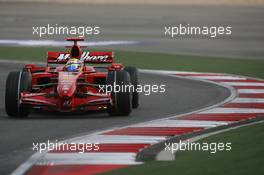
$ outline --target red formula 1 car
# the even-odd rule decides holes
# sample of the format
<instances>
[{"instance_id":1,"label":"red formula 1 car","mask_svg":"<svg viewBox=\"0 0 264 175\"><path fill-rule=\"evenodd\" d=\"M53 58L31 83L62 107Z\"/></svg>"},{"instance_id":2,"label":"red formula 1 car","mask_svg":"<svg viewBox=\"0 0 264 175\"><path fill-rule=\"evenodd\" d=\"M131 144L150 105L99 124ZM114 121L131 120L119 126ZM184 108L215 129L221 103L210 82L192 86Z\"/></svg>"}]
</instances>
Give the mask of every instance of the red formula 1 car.
<instances>
[{"instance_id":1,"label":"red formula 1 car","mask_svg":"<svg viewBox=\"0 0 264 175\"><path fill-rule=\"evenodd\" d=\"M6 81L5 104L6 113L11 117L26 117L30 113L31 109L38 109L48 111L69 112L82 111L101 110L108 111L109 115L129 115L132 108L138 108L138 94L135 90L138 83L138 73L136 68L132 67L124 67L122 64L114 63L114 57L113 52L96 52L82 51L77 42L84 40L81 38L68 38L67 41L73 41L74 43L69 52L48 52L47 66L39 66L32 64L25 65L22 71L10 72ZM91 66L97 64L101 66Z\"/></svg>"}]
</instances>

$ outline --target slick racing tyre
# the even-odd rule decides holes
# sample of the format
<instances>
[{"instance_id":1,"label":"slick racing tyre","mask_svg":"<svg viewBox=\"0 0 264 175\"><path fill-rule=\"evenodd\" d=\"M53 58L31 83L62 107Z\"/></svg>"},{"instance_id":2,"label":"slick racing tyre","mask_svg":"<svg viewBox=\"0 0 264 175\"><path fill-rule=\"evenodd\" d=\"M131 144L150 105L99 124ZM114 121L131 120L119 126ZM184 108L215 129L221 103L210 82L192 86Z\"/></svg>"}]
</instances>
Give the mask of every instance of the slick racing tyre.
<instances>
[{"instance_id":1,"label":"slick racing tyre","mask_svg":"<svg viewBox=\"0 0 264 175\"><path fill-rule=\"evenodd\" d=\"M134 90L132 93L132 106L133 108L137 108L139 105L139 95L137 91L136 90L138 83L138 72L137 68L133 67L125 67L124 70L128 72L130 76L131 82L131 84L135 87L133 88Z\"/></svg>"},{"instance_id":2,"label":"slick racing tyre","mask_svg":"<svg viewBox=\"0 0 264 175\"><path fill-rule=\"evenodd\" d=\"M5 100L5 109L8 116L13 117L27 117L29 113L29 109L30 109L28 105L22 104L20 103L21 93L22 92L31 90L31 75L30 73L25 71L20 71L22 72L10 72L8 76L6 81Z\"/></svg>"},{"instance_id":3,"label":"slick racing tyre","mask_svg":"<svg viewBox=\"0 0 264 175\"><path fill-rule=\"evenodd\" d=\"M128 88L125 89L127 90L124 90L116 88L116 92L114 89L115 87L113 86L120 87L125 87L125 85L131 85L129 73L123 70L120 70L116 71L110 71L108 72L107 81L108 88L111 87L111 90L108 89L108 91L111 91L112 103L113 101L112 105L109 105L108 110L109 115L112 116L128 116L130 113L132 109L132 95Z\"/></svg>"}]
</instances>

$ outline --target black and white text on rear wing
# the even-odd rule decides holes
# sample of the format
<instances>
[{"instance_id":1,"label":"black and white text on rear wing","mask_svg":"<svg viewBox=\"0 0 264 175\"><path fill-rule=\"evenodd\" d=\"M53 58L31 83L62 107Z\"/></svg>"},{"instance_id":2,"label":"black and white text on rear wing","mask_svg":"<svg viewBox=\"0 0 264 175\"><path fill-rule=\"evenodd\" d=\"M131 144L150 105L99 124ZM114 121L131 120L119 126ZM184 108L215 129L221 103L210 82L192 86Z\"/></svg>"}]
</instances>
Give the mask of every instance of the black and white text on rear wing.
<instances>
[{"instance_id":1,"label":"black and white text on rear wing","mask_svg":"<svg viewBox=\"0 0 264 175\"><path fill-rule=\"evenodd\" d=\"M82 52L82 54L80 60L81 60L86 63L110 63L114 62L114 56L113 52ZM70 57L70 53L64 52L48 52L48 58L47 62L50 63L57 64L62 64L67 62L67 61Z\"/></svg>"}]
</instances>

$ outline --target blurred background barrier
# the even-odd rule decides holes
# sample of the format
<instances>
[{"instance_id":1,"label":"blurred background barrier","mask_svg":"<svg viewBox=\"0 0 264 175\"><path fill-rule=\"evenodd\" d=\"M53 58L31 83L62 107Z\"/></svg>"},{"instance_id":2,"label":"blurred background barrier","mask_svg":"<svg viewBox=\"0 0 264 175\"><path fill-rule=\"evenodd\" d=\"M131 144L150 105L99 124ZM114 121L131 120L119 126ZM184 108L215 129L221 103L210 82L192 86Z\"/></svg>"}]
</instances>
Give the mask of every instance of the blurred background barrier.
<instances>
[{"instance_id":1,"label":"blurred background barrier","mask_svg":"<svg viewBox=\"0 0 264 175\"><path fill-rule=\"evenodd\" d=\"M187 0L189 1L183 0L132 0L134 1L128 0L0 0L0 2L49 2L68 3L89 3L98 4L96 3L105 4L113 4L111 3L118 4L177 4L192 5L196 4L197 5L205 5L203 4L210 5L264 5L264 0Z\"/></svg>"}]
</instances>

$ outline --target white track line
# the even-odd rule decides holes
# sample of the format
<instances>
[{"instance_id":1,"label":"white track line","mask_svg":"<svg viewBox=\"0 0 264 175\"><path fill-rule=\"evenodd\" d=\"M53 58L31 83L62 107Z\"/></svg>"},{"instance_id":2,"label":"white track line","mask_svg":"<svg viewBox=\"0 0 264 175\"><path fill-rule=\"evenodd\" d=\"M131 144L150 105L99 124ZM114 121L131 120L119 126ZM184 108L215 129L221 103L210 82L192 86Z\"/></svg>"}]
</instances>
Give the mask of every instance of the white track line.
<instances>
[{"instance_id":1,"label":"white track line","mask_svg":"<svg viewBox=\"0 0 264 175\"><path fill-rule=\"evenodd\" d=\"M259 94L264 93L264 89L238 89L238 93L241 94Z\"/></svg>"},{"instance_id":2,"label":"white track line","mask_svg":"<svg viewBox=\"0 0 264 175\"><path fill-rule=\"evenodd\" d=\"M45 40L0 40L0 45L6 45L29 46L62 46L69 45L69 42L65 41L46 40ZM91 41L87 42L83 41L80 42L80 45L95 46L101 46L118 45L129 45L138 44L141 42L137 41L125 41L122 40L118 41Z\"/></svg>"},{"instance_id":3,"label":"white track line","mask_svg":"<svg viewBox=\"0 0 264 175\"><path fill-rule=\"evenodd\" d=\"M158 136L135 136L117 135L91 135L93 136L88 136L85 138L81 139L75 142L78 143L115 143L149 143L151 144L156 143L162 141L166 139L166 137Z\"/></svg>"},{"instance_id":4,"label":"white track line","mask_svg":"<svg viewBox=\"0 0 264 175\"><path fill-rule=\"evenodd\" d=\"M229 123L227 122L209 121L190 120L189 120L164 120L160 121L157 121L146 123L134 125L131 127L200 127L207 128L214 127L222 125L226 125Z\"/></svg>"},{"instance_id":5,"label":"white track line","mask_svg":"<svg viewBox=\"0 0 264 175\"><path fill-rule=\"evenodd\" d=\"M76 165L80 164L93 165L105 165L109 164L113 165L123 165L121 164L129 165L133 165L142 164L142 162L136 162L136 153L101 153L97 152L99 153L48 153L43 157L36 162L36 165L50 164L55 165Z\"/></svg>"},{"instance_id":6,"label":"white track line","mask_svg":"<svg viewBox=\"0 0 264 175\"><path fill-rule=\"evenodd\" d=\"M177 75L181 76L181 74L186 74L184 75L188 74L192 75L197 74L207 74L216 75L216 74L220 76L226 76L225 74L211 73L205 73L193 72L181 71L177 71L161 70L153 70L145 69L141 69L141 72L146 73L162 74L170 75L170 74L174 75L178 74ZM188 77L190 77L189 75Z\"/></svg>"},{"instance_id":7,"label":"white track line","mask_svg":"<svg viewBox=\"0 0 264 175\"><path fill-rule=\"evenodd\" d=\"M264 98L236 98L231 102L234 103L264 103Z\"/></svg>"},{"instance_id":8,"label":"white track line","mask_svg":"<svg viewBox=\"0 0 264 175\"><path fill-rule=\"evenodd\" d=\"M245 82L222 82L231 86L264 86L264 83L259 83Z\"/></svg>"},{"instance_id":9,"label":"white track line","mask_svg":"<svg viewBox=\"0 0 264 175\"><path fill-rule=\"evenodd\" d=\"M215 79L216 80L245 80L247 79L243 77L229 76L189 76L187 77L202 79L211 80Z\"/></svg>"},{"instance_id":10,"label":"white track line","mask_svg":"<svg viewBox=\"0 0 264 175\"><path fill-rule=\"evenodd\" d=\"M217 107L219 108L215 108L201 112L199 113L202 114L223 114L228 113L232 114L237 113L263 113L264 115L264 109L252 108L231 108Z\"/></svg>"}]
</instances>

